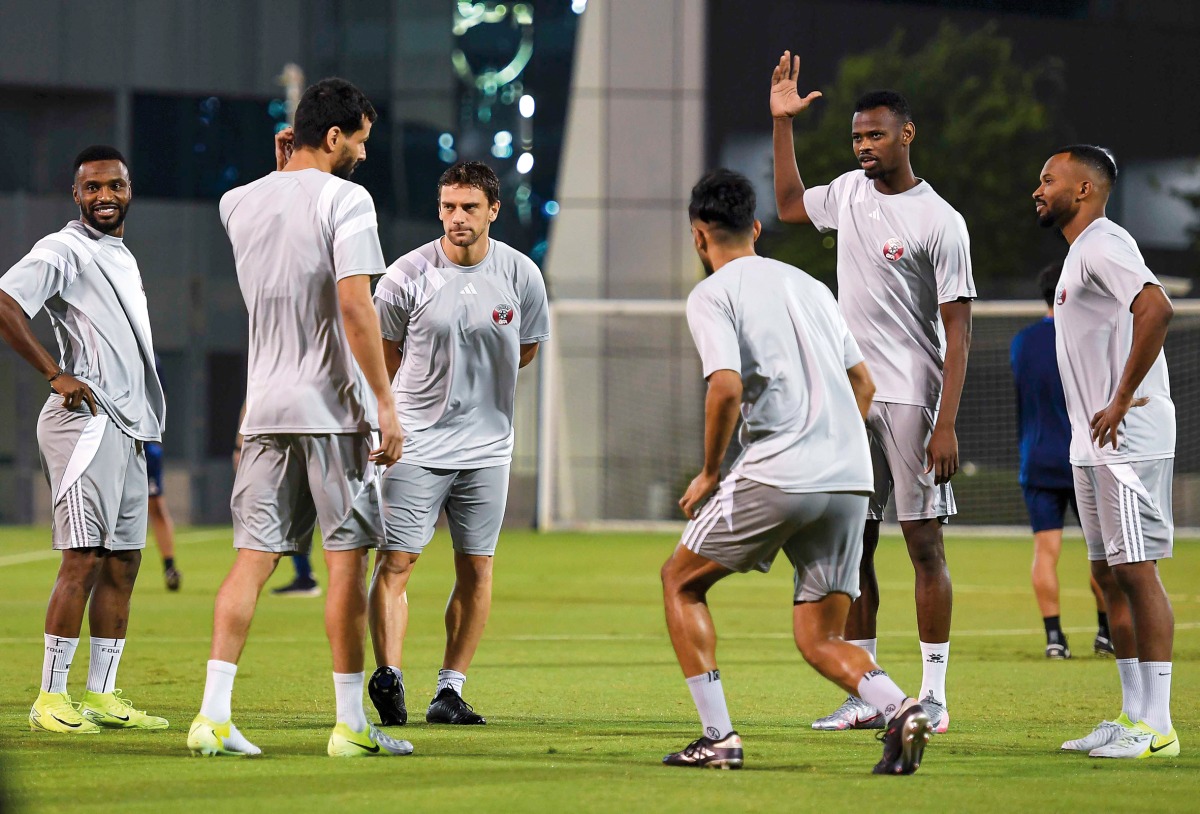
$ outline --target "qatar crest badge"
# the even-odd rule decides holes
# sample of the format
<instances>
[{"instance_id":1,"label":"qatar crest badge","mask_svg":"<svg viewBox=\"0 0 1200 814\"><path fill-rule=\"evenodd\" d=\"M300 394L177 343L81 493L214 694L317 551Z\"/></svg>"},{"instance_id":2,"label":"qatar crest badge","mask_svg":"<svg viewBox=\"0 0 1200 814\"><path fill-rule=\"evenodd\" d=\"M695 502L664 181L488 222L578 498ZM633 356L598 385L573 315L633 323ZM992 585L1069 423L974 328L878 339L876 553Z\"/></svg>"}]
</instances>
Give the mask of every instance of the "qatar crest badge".
<instances>
[{"instance_id":1,"label":"qatar crest badge","mask_svg":"<svg viewBox=\"0 0 1200 814\"><path fill-rule=\"evenodd\" d=\"M511 323L515 315L515 311L509 304L500 304L493 309L492 317L494 322L498 325L503 326Z\"/></svg>"}]
</instances>

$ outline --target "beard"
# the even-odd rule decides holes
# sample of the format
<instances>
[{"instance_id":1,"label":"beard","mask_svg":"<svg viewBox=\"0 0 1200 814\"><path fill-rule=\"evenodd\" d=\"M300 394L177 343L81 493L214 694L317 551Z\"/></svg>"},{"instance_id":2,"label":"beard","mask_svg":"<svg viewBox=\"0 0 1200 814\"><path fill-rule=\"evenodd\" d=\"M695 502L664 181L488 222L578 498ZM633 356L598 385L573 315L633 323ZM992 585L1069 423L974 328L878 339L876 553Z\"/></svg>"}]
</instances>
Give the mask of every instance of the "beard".
<instances>
[{"instance_id":1,"label":"beard","mask_svg":"<svg viewBox=\"0 0 1200 814\"><path fill-rule=\"evenodd\" d=\"M105 223L96 219L90 209L81 209L81 215L86 223L99 232L106 234L110 234L120 229L127 215L128 203L124 206L114 203L117 210L117 215L115 220Z\"/></svg>"},{"instance_id":2,"label":"beard","mask_svg":"<svg viewBox=\"0 0 1200 814\"><path fill-rule=\"evenodd\" d=\"M446 232L446 239L453 245L463 248L469 247L475 244L479 240L483 233L482 231L476 232L470 229L466 233L458 232Z\"/></svg>"},{"instance_id":3,"label":"beard","mask_svg":"<svg viewBox=\"0 0 1200 814\"><path fill-rule=\"evenodd\" d=\"M360 162L353 154L348 154L342 161L333 167L331 171L333 175L344 180L349 180Z\"/></svg>"},{"instance_id":4,"label":"beard","mask_svg":"<svg viewBox=\"0 0 1200 814\"><path fill-rule=\"evenodd\" d=\"M1040 213L1037 213L1037 223L1042 228L1053 228L1057 226L1063 213L1063 212L1055 209L1050 203L1046 203Z\"/></svg>"}]
</instances>

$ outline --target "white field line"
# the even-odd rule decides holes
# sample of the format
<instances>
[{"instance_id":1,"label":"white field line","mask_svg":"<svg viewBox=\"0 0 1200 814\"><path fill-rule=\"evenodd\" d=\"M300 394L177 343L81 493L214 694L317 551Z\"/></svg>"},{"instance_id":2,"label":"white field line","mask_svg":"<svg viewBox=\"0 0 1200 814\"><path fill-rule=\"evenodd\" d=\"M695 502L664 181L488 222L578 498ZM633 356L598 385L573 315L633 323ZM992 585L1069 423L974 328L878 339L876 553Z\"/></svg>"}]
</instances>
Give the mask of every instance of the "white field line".
<instances>
[{"instance_id":1,"label":"white field line","mask_svg":"<svg viewBox=\"0 0 1200 814\"><path fill-rule=\"evenodd\" d=\"M61 558L61 551L47 548L43 550L27 552L0 557L0 567L12 566L36 561L57 559ZM175 541L177 545L184 545L221 539L223 538L232 540L232 533L228 531L196 531L180 533L176 536Z\"/></svg>"},{"instance_id":2,"label":"white field line","mask_svg":"<svg viewBox=\"0 0 1200 814\"><path fill-rule=\"evenodd\" d=\"M562 634L495 636L488 636L488 641L531 642L655 642L667 639L666 631L660 634ZM1018 629L954 630L951 638L1044 635L1044 628L1026 628ZM783 632L762 633L722 634L722 640L792 640L792 634ZM319 634L315 629L312 637L273 637L251 638L252 643L265 644L299 644L312 643ZM212 640L207 637L171 637L153 636L153 641L161 643L207 644ZM42 637L0 638L0 645L44 645ZM1064 627L1064 632L1070 634L1093 634L1096 627ZM1200 622L1187 622L1174 625L1177 632L1200 630ZM911 636L914 630L879 632L879 638ZM433 636L407 638L442 641L443 637Z\"/></svg>"}]
</instances>

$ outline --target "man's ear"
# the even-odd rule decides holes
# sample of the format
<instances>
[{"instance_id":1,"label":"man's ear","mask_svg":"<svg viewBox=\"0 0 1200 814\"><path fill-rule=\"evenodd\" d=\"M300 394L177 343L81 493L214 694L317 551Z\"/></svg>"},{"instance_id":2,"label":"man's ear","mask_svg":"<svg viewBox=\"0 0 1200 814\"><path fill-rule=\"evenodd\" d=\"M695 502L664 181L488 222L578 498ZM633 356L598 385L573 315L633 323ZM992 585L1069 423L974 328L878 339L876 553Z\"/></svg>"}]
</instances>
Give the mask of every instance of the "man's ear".
<instances>
[{"instance_id":1,"label":"man's ear","mask_svg":"<svg viewBox=\"0 0 1200 814\"><path fill-rule=\"evenodd\" d=\"M761 234L762 229L762 225L760 221L756 219L753 224L752 230L753 232L753 241L757 242Z\"/></svg>"},{"instance_id":2,"label":"man's ear","mask_svg":"<svg viewBox=\"0 0 1200 814\"><path fill-rule=\"evenodd\" d=\"M915 137L916 128L913 122L909 121L903 125L901 133L901 142L906 145L911 144Z\"/></svg>"},{"instance_id":3,"label":"man's ear","mask_svg":"<svg viewBox=\"0 0 1200 814\"><path fill-rule=\"evenodd\" d=\"M326 131L324 145L328 152L334 152L343 136L343 134L339 126L333 126Z\"/></svg>"}]
</instances>

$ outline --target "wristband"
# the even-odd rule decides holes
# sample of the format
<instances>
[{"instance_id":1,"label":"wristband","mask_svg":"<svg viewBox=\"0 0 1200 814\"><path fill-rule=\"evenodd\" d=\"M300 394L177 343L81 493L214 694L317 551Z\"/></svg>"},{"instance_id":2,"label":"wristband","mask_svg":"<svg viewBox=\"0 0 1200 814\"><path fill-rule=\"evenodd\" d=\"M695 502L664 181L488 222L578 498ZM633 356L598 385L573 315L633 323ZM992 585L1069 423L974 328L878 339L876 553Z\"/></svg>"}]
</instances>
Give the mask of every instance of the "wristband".
<instances>
[{"instance_id":1,"label":"wristband","mask_svg":"<svg viewBox=\"0 0 1200 814\"><path fill-rule=\"evenodd\" d=\"M47 379L48 383L52 383L53 381L61 376L66 374L66 370L59 368L56 373Z\"/></svg>"}]
</instances>

